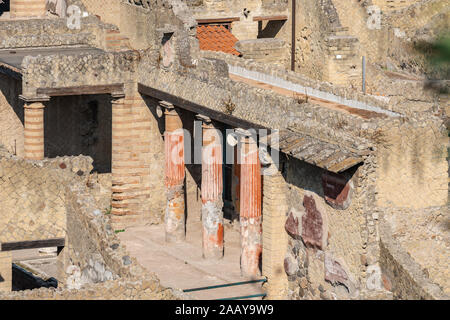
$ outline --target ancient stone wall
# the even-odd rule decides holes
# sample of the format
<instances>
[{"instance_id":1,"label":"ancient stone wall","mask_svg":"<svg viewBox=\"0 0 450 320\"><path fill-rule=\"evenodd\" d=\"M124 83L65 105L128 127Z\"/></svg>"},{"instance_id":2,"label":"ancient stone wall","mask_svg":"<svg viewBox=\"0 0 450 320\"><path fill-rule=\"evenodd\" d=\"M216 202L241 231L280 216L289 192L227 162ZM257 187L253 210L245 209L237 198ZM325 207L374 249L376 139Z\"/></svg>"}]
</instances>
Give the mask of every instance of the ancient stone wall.
<instances>
[{"instance_id":1,"label":"ancient stone wall","mask_svg":"<svg viewBox=\"0 0 450 320\"><path fill-rule=\"evenodd\" d=\"M15 168L20 168L27 173L25 176L39 182L39 177L49 184L48 189L53 190L54 196L58 198L59 202L53 199L50 194L40 196L54 202L53 207L58 206L61 210L61 219L66 240L66 244L58 257L58 288L40 288L40 289L0 293L0 299L175 299L182 297L182 293L161 287L155 275L149 273L128 254L116 235L116 230L110 226L109 212L101 211L86 184L88 177L87 173L91 168L92 159L85 157L59 158L38 162L27 162L2 152L1 168L2 179L6 178L3 172L12 173L12 170L5 167L5 163L15 162ZM41 212L35 216L45 223L45 234L59 230L57 222L50 220ZM27 203L32 201L21 199L17 201L22 211L31 212L22 208L27 204L31 211L32 207ZM30 184L23 180L19 180L15 186L15 190L20 190L21 183L34 190ZM2 254L0 263L7 262L11 268L10 259ZM14 228L20 232L21 223L15 223ZM2 186L1 190L10 191L10 198L13 191ZM32 219L33 215L28 214L23 220ZM2 236L7 236L9 232L2 231ZM1 217L5 216L3 203ZM21 177L17 171L13 177ZM4 195L0 195L1 200L7 199ZM58 188L60 195L57 191L50 188ZM1 264L1 272L5 268ZM41 188L48 188L41 184ZM38 235L41 240L43 235ZM2 226L6 225L1 221ZM47 227L52 224L52 228Z\"/></svg>"},{"instance_id":2,"label":"ancient stone wall","mask_svg":"<svg viewBox=\"0 0 450 320\"><path fill-rule=\"evenodd\" d=\"M285 68L289 68L290 63L289 52L288 54L286 43L282 40L278 39L266 38L265 39L243 40L236 43L235 47L242 55L243 59L251 59L263 63L268 63L277 65Z\"/></svg>"},{"instance_id":3,"label":"ancient stone wall","mask_svg":"<svg viewBox=\"0 0 450 320\"><path fill-rule=\"evenodd\" d=\"M86 181L89 173L92 168L90 159L86 157L69 158L46 160L38 162L28 161L9 154L2 149L0 164L0 199L1 203L0 226L0 242L40 240L65 237L66 229L66 211L64 203L65 195L63 186L77 180Z\"/></svg>"},{"instance_id":4,"label":"ancient stone wall","mask_svg":"<svg viewBox=\"0 0 450 320\"><path fill-rule=\"evenodd\" d=\"M373 4L378 6L384 11L391 11L400 10L407 7L411 5L423 1L421 0L372 0Z\"/></svg>"},{"instance_id":5,"label":"ancient stone wall","mask_svg":"<svg viewBox=\"0 0 450 320\"><path fill-rule=\"evenodd\" d=\"M15 48L38 47L69 46L74 45L88 45L104 49L105 33L108 28L104 25L98 24L98 19L94 17L81 18L80 29L68 29L66 19L36 19L24 20L0 21L0 48Z\"/></svg>"},{"instance_id":6,"label":"ancient stone wall","mask_svg":"<svg viewBox=\"0 0 450 320\"><path fill-rule=\"evenodd\" d=\"M445 267L441 268L440 263L435 261L433 267L438 269L440 279L437 283L432 281L429 273L423 264L418 264L417 256L411 255L410 251L405 249L399 239L392 231L392 225L382 218L379 225L380 243L380 265L383 272L382 281L393 293L395 299L448 299L449 289L448 278L442 277L447 271ZM439 248L433 247L433 250L426 250L422 253L423 257L422 262L431 258L433 261L440 253L444 259L443 261L448 261L448 250L444 248ZM420 242L427 242L436 240L424 238L420 238Z\"/></svg>"},{"instance_id":7,"label":"ancient stone wall","mask_svg":"<svg viewBox=\"0 0 450 320\"><path fill-rule=\"evenodd\" d=\"M333 207L325 201L325 196L329 196L324 188L324 175L330 175L326 171L297 160L291 160L284 163L284 174L288 188L288 217L286 221L286 231L290 235L289 244L285 260L285 271L289 280L289 296L294 299L346 299L359 297L361 291L365 290L365 266L362 262L366 257L367 240L364 233L366 221L364 202L367 195L367 170L363 166L352 176L353 171L343 176L347 176L348 192L344 199L347 207L343 210ZM371 256L372 264L375 258Z\"/></svg>"},{"instance_id":8,"label":"ancient stone wall","mask_svg":"<svg viewBox=\"0 0 450 320\"><path fill-rule=\"evenodd\" d=\"M2 145L11 153L22 157L24 153L23 142L23 129L24 131L23 123L24 119L23 104L19 99L19 95L22 90L22 85L21 81L0 73L0 145Z\"/></svg>"},{"instance_id":9,"label":"ancient stone wall","mask_svg":"<svg viewBox=\"0 0 450 320\"><path fill-rule=\"evenodd\" d=\"M36 88L41 87L62 87L86 85L98 85L123 83L134 79L136 68L136 61L139 59L138 52L128 53L88 54L82 54L77 56L65 55L56 55L32 57L26 57L23 62L23 81L27 83L26 90L22 94L34 96ZM83 81L80 80L80 74L83 74ZM64 73L64 77L60 76Z\"/></svg>"},{"instance_id":10,"label":"ancient stone wall","mask_svg":"<svg viewBox=\"0 0 450 320\"><path fill-rule=\"evenodd\" d=\"M448 191L448 171L447 154L448 140L447 131L439 120L430 120L419 123L406 123L386 129L376 138L381 142L378 151L378 166L376 183L377 193L377 205L382 207L424 208L434 206L442 206L447 203Z\"/></svg>"}]
</instances>

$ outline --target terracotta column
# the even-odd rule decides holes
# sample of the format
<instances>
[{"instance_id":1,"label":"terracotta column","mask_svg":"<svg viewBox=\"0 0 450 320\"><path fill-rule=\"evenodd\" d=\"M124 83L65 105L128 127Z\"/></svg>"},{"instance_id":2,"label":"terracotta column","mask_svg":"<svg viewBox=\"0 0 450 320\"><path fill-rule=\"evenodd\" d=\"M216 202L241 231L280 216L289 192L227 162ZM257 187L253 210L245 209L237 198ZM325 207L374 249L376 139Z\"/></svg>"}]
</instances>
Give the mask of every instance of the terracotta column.
<instances>
[{"instance_id":1,"label":"terracotta column","mask_svg":"<svg viewBox=\"0 0 450 320\"><path fill-rule=\"evenodd\" d=\"M41 102L26 102L24 105L24 144L25 158L32 160L40 160L44 159L44 111L45 105Z\"/></svg>"},{"instance_id":2,"label":"terracotta column","mask_svg":"<svg viewBox=\"0 0 450 320\"><path fill-rule=\"evenodd\" d=\"M256 277L260 275L260 271L259 267L261 259L262 247L262 227L261 204L262 196L261 173L257 142L250 136L248 132L241 131L240 164L241 169L240 178L240 215L241 237L241 272L243 276L252 277Z\"/></svg>"},{"instance_id":3,"label":"terracotta column","mask_svg":"<svg viewBox=\"0 0 450 320\"><path fill-rule=\"evenodd\" d=\"M202 206L203 241L203 257L207 259L219 259L223 257L223 239L224 235L223 220L223 201L222 197L223 189L223 176L222 172L223 154L222 144L220 131L217 129L208 117L200 116L196 117L204 122L202 127L203 135L202 162L202 177L201 184Z\"/></svg>"},{"instance_id":4,"label":"terracotta column","mask_svg":"<svg viewBox=\"0 0 450 320\"><path fill-rule=\"evenodd\" d=\"M164 137L165 141L166 173L166 188L167 202L165 218L166 242L177 242L185 239L185 188L184 184L185 176L184 147L184 138L182 122L179 114L172 104L163 101L159 103L165 110L165 130Z\"/></svg>"}]
</instances>

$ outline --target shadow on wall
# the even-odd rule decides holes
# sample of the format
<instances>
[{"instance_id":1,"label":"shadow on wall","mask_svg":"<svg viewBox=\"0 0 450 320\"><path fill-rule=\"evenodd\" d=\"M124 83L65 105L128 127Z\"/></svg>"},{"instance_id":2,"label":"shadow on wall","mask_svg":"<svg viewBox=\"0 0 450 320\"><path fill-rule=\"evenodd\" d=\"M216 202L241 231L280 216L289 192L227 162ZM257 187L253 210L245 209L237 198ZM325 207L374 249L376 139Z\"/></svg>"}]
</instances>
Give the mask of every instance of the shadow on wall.
<instances>
[{"instance_id":1,"label":"shadow on wall","mask_svg":"<svg viewBox=\"0 0 450 320\"><path fill-rule=\"evenodd\" d=\"M17 135L13 140L12 135L23 131L24 123L24 114L23 101L19 99L19 96L22 92L22 81L10 77L6 75L0 74L0 100L2 96L5 98L6 106L0 108L0 113L4 112L2 116L6 115L6 119L4 118L0 119L0 122L7 121L4 127L0 127L0 138L11 153L16 154L23 148L23 137L18 138ZM14 118L14 114L17 119L17 122ZM19 131L20 124L22 127ZM10 108L14 113L10 112ZM5 133L5 137L1 135Z\"/></svg>"},{"instance_id":2,"label":"shadow on wall","mask_svg":"<svg viewBox=\"0 0 450 320\"><path fill-rule=\"evenodd\" d=\"M82 154L93 158L94 171L101 173L111 173L112 118L111 97L108 95L86 95L84 96L54 97L46 104L44 120L45 135L45 157L53 158L59 156L74 156Z\"/></svg>"},{"instance_id":3,"label":"shadow on wall","mask_svg":"<svg viewBox=\"0 0 450 320\"><path fill-rule=\"evenodd\" d=\"M5 12L9 12L10 10L10 0L0 0L0 16Z\"/></svg>"},{"instance_id":4,"label":"shadow on wall","mask_svg":"<svg viewBox=\"0 0 450 320\"><path fill-rule=\"evenodd\" d=\"M258 34L257 38L275 38L281 30L284 25L286 22L286 20L281 20L279 21L269 21L264 25L263 21L259 21L258 24Z\"/></svg>"},{"instance_id":5,"label":"shadow on wall","mask_svg":"<svg viewBox=\"0 0 450 320\"><path fill-rule=\"evenodd\" d=\"M359 167L359 165L353 167L337 175L331 173L326 170L310 164L295 158L289 157L283 154L280 154L280 169L285 180L288 184L306 191L310 191L322 198L326 196L333 198L342 192L344 187L353 176ZM324 174L328 176L339 176L340 181L332 186L336 188L331 193L329 189L326 195L324 191ZM301 205L302 201L299 201L294 187L289 193L288 199L290 199L290 204L297 209L296 205L299 204Z\"/></svg>"}]
</instances>

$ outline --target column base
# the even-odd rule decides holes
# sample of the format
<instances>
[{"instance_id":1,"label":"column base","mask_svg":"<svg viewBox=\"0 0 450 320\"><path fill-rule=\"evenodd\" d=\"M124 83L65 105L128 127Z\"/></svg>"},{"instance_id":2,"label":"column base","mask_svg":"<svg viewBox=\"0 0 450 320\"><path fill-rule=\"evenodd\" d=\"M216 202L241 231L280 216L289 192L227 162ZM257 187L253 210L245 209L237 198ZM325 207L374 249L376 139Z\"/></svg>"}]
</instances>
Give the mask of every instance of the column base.
<instances>
[{"instance_id":1,"label":"column base","mask_svg":"<svg viewBox=\"0 0 450 320\"><path fill-rule=\"evenodd\" d=\"M167 194L167 205L166 209L165 220L166 242L171 243L176 242L180 242L185 241L186 237L185 218L185 208L184 189L184 185L170 187Z\"/></svg>"},{"instance_id":2,"label":"column base","mask_svg":"<svg viewBox=\"0 0 450 320\"><path fill-rule=\"evenodd\" d=\"M241 272L242 276L246 277L255 278L261 276L262 248L262 232L261 217L254 218L250 218L240 217L241 231Z\"/></svg>"}]
</instances>

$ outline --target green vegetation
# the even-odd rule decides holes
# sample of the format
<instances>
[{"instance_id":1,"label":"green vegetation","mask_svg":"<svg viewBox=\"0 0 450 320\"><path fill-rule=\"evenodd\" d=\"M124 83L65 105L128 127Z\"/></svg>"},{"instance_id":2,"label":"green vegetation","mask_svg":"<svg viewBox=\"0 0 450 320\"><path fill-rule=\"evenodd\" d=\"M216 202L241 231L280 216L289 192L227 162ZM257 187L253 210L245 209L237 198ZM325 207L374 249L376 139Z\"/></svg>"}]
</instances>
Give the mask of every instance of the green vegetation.
<instances>
[{"instance_id":1,"label":"green vegetation","mask_svg":"<svg viewBox=\"0 0 450 320\"><path fill-rule=\"evenodd\" d=\"M428 80L427 87L436 90L440 93L448 94L449 90L448 82L450 78L450 31L449 31L439 36L434 42L421 41L415 44L416 50L424 55L427 63L427 69Z\"/></svg>"}]
</instances>

